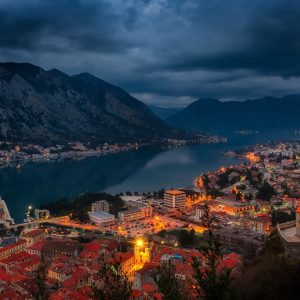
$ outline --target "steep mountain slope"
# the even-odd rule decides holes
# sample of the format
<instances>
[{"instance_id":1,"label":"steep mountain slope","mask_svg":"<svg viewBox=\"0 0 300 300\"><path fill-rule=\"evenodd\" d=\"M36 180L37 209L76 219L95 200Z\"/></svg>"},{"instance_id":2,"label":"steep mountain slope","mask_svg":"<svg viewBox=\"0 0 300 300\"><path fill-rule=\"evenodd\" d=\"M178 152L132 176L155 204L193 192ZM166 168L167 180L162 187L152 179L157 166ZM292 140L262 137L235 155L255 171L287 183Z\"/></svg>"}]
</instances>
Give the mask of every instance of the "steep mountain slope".
<instances>
[{"instance_id":1,"label":"steep mountain slope","mask_svg":"<svg viewBox=\"0 0 300 300\"><path fill-rule=\"evenodd\" d=\"M181 132L170 127L152 113L148 107L128 94L122 89L86 73L70 76L55 69L46 71L39 67L30 64L0 63L0 121L1 127L0 138L34 141L85 141L112 142L153 140L182 134Z\"/></svg>"},{"instance_id":2,"label":"steep mountain slope","mask_svg":"<svg viewBox=\"0 0 300 300\"><path fill-rule=\"evenodd\" d=\"M160 119L165 120L172 117L174 115L178 113L181 109L179 108L164 108L159 106L153 105L148 105L148 106L153 113L160 118Z\"/></svg>"},{"instance_id":3,"label":"steep mountain slope","mask_svg":"<svg viewBox=\"0 0 300 300\"><path fill-rule=\"evenodd\" d=\"M185 129L197 131L204 131L212 133L240 130L257 130L266 131L286 129L300 129L300 96L296 95L291 95L280 98L268 97L252 100L247 100L243 102L236 101L222 102L216 99L201 99L194 102L180 112L166 120L170 125Z\"/></svg>"}]
</instances>

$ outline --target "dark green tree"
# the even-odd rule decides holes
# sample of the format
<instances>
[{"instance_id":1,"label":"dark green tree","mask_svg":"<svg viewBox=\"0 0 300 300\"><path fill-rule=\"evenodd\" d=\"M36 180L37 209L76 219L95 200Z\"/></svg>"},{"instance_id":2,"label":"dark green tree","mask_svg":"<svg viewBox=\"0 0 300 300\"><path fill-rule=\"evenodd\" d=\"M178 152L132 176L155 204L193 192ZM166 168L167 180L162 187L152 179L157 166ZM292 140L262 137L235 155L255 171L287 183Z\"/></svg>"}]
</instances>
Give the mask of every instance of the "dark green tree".
<instances>
[{"instance_id":1,"label":"dark green tree","mask_svg":"<svg viewBox=\"0 0 300 300\"><path fill-rule=\"evenodd\" d=\"M201 248L200 251L202 255L202 259L194 257L192 265L194 273L193 277L194 277L198 299L213 300L218 300L233 299L233 292L230 287L231 281L231 270L224 267L220 269L220 264L223 259L223 246L219 236L214 234L211 228L211 221L208 207L206 205L204 216L204 224L207 229L206 245Z\"/></svg>"},{"instance_id":2,"label":"dark green tree","mask_svg":"<svg viewBox=\"0 0 300 300\"><path fill-rule=\"evenodd\" d=\"M190 293L185 282L175 277L175 267L169 262L160 265L155 275L155 281L159 289L159 290L163 295L163 299L166 300L182 300L182 299L186 300L190 299Z\"/></svg>"},{"instance_id":3,"label":"dark green tree","mask_svg":"<svg viewBox=\"0 0 300 300\"><path fill-rule=\"evenodd\" d=\"M33 291L32 295L35 300L45 300L49 299L49 291L45 283L46 275L46 268L44 264L42 262L41 264L37 270L35 276L36 289Z\"/></svg>"},{"instance_id":4,"label":"dark green tree","mask_svg":"<svg viewBox=\"0 0 300 300\"><path fill-rule=\"evenodd\" d=\"M179 241L182 246L190 246L194 244L195 242L195 230L193 229L189 231L187 230L181 230L179 233Z\"/></svg>"},{"instance_id":5,"label":"dark green tree","mask_svg":"<svg viewBox=\"0 0 300 300\"><path fill-rule=\"evenodd\" d=\"M259 199L267 201L270 201L272 197L275 193L275 191L274 189L268 182L264 181L262 185L259 187L257 197Z\"/></svg>"},{"instance_id":6,"label":"dark green tree","mask_svg":"<svg viewBox=\"0 0 300 300\"><path fill-rule=\"evenodd\" d=\"M122 268L121 261L116 260L114 257L109 261L103 254L99 258L99 263L100 267L98 273L100 281L99 285L94 284L93 289L93 294L95 299L104 300L126 300L130 299L132 292L132 285L128 277L124 272Z\"/></svg>"},{"instance_id":7,"label":"dark green tree","mask_svg":"<svg viewBox=\"0 0 300 300\"><path fill-rule=\"evenodd\" d=\"M252 300L261 299L270 300L293 299L300 299L300 288L299 284L300 276L300 264L298 260L287 256L285 250L278 232L274 231L266 239L260 252L251 263L246 267L241 275L236 278L233 282L237 299L245 300Z\"/></svg>"}]
</instances>

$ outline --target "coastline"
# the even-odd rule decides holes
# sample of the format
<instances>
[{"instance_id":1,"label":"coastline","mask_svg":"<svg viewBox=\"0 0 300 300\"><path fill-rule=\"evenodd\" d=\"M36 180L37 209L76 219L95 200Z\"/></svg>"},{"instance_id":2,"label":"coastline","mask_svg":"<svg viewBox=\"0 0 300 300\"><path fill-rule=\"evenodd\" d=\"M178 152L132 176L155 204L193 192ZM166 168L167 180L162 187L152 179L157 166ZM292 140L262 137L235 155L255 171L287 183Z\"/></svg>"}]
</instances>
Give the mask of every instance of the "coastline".
<instances>
[{"instance_id":1,"label":"coastline","mask_svg":"<svg viewBox=\"0 0 300 300\"><path fill-rule=\"evenodd\" d=\"M0 145L8 145L12 149L6 150L0 149L0 168L13 167L19 168L24 164L32 162L37 162L41 163L50 162L56 162L66 160L80 160L92 157L99 157L111 154L116 154L121 152L137 150L143 147L152 146L158 146L162 149L168 149L195 144L207 144L226 143L227 139L222 137L214 136L202 136L198 138L200 139L188 140L167 139L159 142L140 143L122 143L110 144L106 143L97 145L91 148L79 142L71 143L64 145L58 145L47 147L41 145L31 144L20 145L2 141Z\"/></svg>"}]
</instances>

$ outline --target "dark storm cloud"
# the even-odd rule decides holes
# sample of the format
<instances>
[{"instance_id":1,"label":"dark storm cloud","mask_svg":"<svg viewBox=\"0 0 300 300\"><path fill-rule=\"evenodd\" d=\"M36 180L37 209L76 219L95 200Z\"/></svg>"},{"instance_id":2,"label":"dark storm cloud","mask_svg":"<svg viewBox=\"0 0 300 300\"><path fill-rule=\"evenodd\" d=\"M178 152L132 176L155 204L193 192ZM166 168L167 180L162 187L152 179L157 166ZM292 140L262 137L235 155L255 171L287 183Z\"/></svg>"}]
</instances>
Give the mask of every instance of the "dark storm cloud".
<instances>
[{"instance_id":1,"label":"dark storm cloud","mask_svg":"<svg viewBox=\"0 0 300 300\"><path fill-rule=\"evenodd\" d=\"M28 61L49 68L57 68L70 73L87 71L123 87L145 101L173 105L183 105L199 97L219 97L223 99L237 99L270 95L280 95L300 92L300 5L299 0L191 0L187 1L177 0L30 0L22 1L0 0L0 60Z\"/></svg>"},{"instance_id":2,"label":"dark storm cloud","mask_svg":"<svg viewBox=\"0 0 300 300\"><path fill-rule=\"evenodd\" d=\"M72 51L76 50L99 51L122 51L128 46L128 42L121 37L117 37L118 30L111 21L116 17L109 4L100 1L68 0L43 0L39 1L31 0L26 0L17 4L15 1L0 1L0 46L3 48L24 49L30 51Z\"/></svg>"},{"instance_id":3,"label":"dark storm cloud","mask_svg":"<svg viewBox=\"0 0 300 300\"><path fill-rule=\"evenodd\" d=\"M239 44L239 36L237 36L235 45L231 49L225 50L221 49L216 53L204 55L196 55L187 59L175 57L173 62L166 66L167 69L182 70L188 70L203 69L228 71L238 69L247 69L254 70L262 74L279 75L285 77L300 75L300 1L286 1L279 3L277 0L277 5L273 6L261 7L242 33L247 38L247 42L241 46Z\"/></svg>"}]
</instances>

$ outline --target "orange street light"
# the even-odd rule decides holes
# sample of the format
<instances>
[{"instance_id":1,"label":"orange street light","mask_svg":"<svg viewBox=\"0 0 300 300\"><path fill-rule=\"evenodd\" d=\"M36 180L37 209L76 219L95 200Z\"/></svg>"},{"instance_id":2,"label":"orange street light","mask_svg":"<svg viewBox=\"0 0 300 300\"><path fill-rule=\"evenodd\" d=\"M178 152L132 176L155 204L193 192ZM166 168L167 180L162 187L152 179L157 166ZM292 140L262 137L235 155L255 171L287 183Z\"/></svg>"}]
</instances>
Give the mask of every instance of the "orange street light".
<instances>
[{"instance_id":1,"label":"orange street light","mask_svg":"<svg viewBox=\"0 0 300 300\"><path fill-rule=\"evenodd\" d=\"M139 239L136 241L136 245L140 247L143 246L144 243L143 240Z\"/></svg>"}]
</instances>

